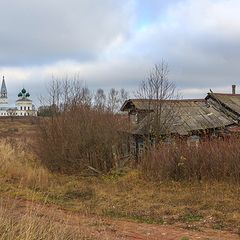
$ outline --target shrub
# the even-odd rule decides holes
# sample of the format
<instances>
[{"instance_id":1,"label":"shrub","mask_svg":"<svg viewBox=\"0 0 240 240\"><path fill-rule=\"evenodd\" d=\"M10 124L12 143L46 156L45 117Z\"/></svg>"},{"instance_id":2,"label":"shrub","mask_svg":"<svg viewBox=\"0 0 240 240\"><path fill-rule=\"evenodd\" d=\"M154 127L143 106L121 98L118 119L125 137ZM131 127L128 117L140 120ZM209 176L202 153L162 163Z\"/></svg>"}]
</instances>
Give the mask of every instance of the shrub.
<instances>
[{"instance_id":1,"label":"shrub","mask_svg":"<svg viewBox=\"0 0 240 240\"><path fill-rule=\"evenodd\" d=\"M93 110L84 106L79 106L69 111L61 113L59 116L55 116L52 118L43 118L40 124L39 145L41 151L40 154L41 159L45 166L54 171L59 171L65 173L80 173L87 169L96 169L96 172L108 172L114 165L119 139L117 132L118 125L117 117L109 113Z\"/></svg>"},{"instance_id":2,"label":"shrub","mask_svg":"<svg viewBox=\"0 0 240 240\"><path fill-rule=\"evenodd\" d=\"M82 87L80 82L76 81L54 81L49 89L49 101L51 108L51 116L43 117L39 122L40 129L38 137L39 155L43 164L51 170L66 173L82 173L87 169L94 173L105 173L110 171L115 164L118 157L120 135L118 132L120 125L119 116L106 110L108 108L98 108L92 105L91 96L90 92L86 87Z\"/></svg>"},{"instance_id":3,"label":"shrub","mask_svg":"<svg viewBox=\"0 0 240 240\"><path fill-rule=\"evenodd\" d=\"M177 181L182 180L215 180L217 181L228 180L240 183L240 140L236 138L231 138L227 140L214 140L200 143L198 146L189 146L184 143L178 143L171 145L161 144L145 153L141 163L141 168L144 175L156 180L173 180Z\"/></svg>"}]
</instances>

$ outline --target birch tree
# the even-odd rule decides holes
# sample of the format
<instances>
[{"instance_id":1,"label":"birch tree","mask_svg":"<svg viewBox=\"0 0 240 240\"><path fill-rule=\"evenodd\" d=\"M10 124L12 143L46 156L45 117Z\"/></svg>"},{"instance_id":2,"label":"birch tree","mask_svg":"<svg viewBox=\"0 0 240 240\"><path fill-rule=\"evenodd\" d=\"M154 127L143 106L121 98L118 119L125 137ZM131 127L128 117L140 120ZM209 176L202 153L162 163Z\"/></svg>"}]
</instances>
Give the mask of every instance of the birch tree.
<instances>
[{"instance_id":1,"label":"birch tree","mask_svg":"<svg viewBox=\"0 0 240 240\"><path fill-rule=\"evenodd\" d=\"M176 92L175 84L168 79L169 71L168 65L164 60L159 64L155 64L149 73L146 79L141 82L139 89L137 92L137 97L141 99L147 106L148 111L147 118L147 126L148 138L153 137L156 143L160 141L164 135L170 134L174 119L176 116L176 102L172 101L174 99L178 99Z\"/></svg>"}]
</instances>

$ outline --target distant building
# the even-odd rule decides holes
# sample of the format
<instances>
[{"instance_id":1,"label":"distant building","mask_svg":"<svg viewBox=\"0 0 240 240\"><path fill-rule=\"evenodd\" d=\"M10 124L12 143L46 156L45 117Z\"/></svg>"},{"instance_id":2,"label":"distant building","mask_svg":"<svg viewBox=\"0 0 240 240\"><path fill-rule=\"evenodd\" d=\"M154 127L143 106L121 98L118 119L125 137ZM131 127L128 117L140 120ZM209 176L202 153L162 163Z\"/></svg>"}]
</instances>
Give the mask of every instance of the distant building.
<instances>
[{"instance_id":1,"label":"distant building","mask_svg":"<svg viewBox=\"0 0 240 240\"><path fill-rule=\"evenodd\" d=\"M8 109L9 111L8 101L7 94L7 90L5 82L5 78L3 77L1 88L0 97L0 116L8 116L9 114Z\"/></svg>"},{"instance_id":2,"label":"distant building","mask_svg":"<svg viewBox=\"0 0 240 240\"><path fill-rule=\"evenodd\" d=\"M26 90L24 87L18 95L18 98L15 103L16 107L10 107L8 104L7 90L4 76L3 78L1 87L0 98L0 117L9 116L37 116L37 112L33 104L31 99L29 99L30 95Z\"/></svg>"},{"instance_id":3,"label":"distant building","mask_svg":"<svg viewBox=\"0 0 240 240\"><path fill-rule=\"evenodd\" d=\"M26 90L24 87L18 95L19 99L16 102L16 108L17 106L16 115L19 116L37 116L37 111L36 111L31 99L29 99L30 95Z\"/></svg>"},{"instance_id":4,"label":"distant building","mask_svg":"<svg viewBox=\"0 0 240 240\"><path fill-rule=\"evenodd\" d=\"M5 78L3 77L1 89L0 98L0 104L8 104L7 95L7 90L5 82Z\"/></svg>"}]
</instances>

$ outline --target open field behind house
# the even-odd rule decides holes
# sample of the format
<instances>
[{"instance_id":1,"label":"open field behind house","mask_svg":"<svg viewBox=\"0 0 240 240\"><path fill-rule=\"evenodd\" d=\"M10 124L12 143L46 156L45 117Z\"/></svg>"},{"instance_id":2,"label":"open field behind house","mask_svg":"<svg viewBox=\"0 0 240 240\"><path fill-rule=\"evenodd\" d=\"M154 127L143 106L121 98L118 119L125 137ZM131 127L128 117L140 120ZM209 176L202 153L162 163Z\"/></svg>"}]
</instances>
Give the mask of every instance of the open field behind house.
<instances>
[{"instance_id":1,"label":"open field behind house","mask_svg":"<svg viewBox=\"0 0 240 240\"><path fill-rule=\"evenodd\" d=\"M34 151L34 140L37 130L37 125L31 121L3 119L0 123L0 132L6 134L1 136L0 145L0 188L1 206L0 239L39 239L39 234L57 240L56 232L62 231L62 236L70 236L62 239L177 239L238 239L240 232L240 185L225 182L205 181L192 182L182 181L178 182L172 181L150 181L144 178L140 171L126 168L113 171L109 174L96 177L86 177L53 173L43 167ZM23 224L31 222L31 228L27 229ZM19 129L8 134L8 129L17 128ZM47 233L46 219L48 219L50 228ZM65 221L61 219L69 219L70 224ZM22 232L21 236L19 229L26 229ZM28 143L33 144L33 148L29 147Z\"/></svg>"},{"instance_id":2,"label":"open field behind house","mask_svg":"<svg viewBox=\"0 0 240 240\"><path fill-rule=\"evenodd\" d=\"M19 137L21 137L23 140L27 138L30 140L34 139L36 132L36 127L38 120L36 117L28 118L30 117L1 117L0 124L0 137L1 139L5 138L4 139L13 137L15 139Z\"/></svg>"}]
</instances>

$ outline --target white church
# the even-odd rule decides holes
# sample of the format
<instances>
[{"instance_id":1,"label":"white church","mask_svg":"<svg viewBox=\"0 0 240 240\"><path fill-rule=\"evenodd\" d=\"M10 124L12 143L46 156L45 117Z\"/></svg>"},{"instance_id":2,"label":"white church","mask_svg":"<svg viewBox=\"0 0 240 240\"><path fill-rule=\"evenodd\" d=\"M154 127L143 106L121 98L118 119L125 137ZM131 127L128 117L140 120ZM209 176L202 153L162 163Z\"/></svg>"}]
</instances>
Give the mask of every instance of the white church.
<instances>
[{"instance_id":1,"label":"white church","mask_svg":"<svg viewBox=\"0 0 240 240\"><path fill-rule=\"evenodd\" d=\"M24 88L21 91L18 95L18 98L15 103L15 107L10 107L8 103L7 90L5 80L5 79L3 76L0 94L0 117L9 116L37 116L37 112L33 104L31 99L29 99L30 95Z\"/></svg>"}]
</instances>

